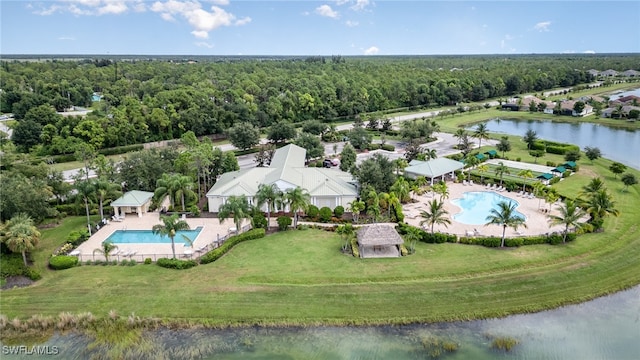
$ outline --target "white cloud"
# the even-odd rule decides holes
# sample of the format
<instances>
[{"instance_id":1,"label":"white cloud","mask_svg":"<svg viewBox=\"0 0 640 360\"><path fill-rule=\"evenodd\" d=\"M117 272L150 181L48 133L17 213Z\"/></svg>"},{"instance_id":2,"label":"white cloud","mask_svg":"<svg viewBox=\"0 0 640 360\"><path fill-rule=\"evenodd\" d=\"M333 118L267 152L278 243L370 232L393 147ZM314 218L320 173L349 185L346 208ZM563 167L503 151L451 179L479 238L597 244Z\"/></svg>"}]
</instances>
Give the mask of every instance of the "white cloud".
<instances>
[{"instance_id":1,"label":"white cloud","mask_svg":"<svg viewBox=\"0 0 640 360\"><path fill-rule=\"evenodd\" d=\"M565 50L561 53L566 54L573 54L577 52L574 50Z\"/></svg>"},{"instance_id":2,"label":"white cloud","mask_svg":"<svg viewBox=\"0 0 640 360\"><path fill-rule=\"evenodd\" d=\"M364 51L364 55L375 55L379 53L379 48L375 46L372 46L365 50Z\"/></svg>"},{"instance_id":3,"label":"white cloud","mask_svg":"<svg viewBox=\"0 0 640 360\"><path fill-rule=\"evenodd\" d=\"M345 22L346 26L351 27L355 27L359 25L359 22L350 20L348 20Z\"/></svg>"},{"instance_id":4,"label":"white cloud","mask_svg":"<svg viewBox=\"0 0 640 360\"><path fill-rule=\"evenodd\" d=\"M349 3L350 0L336 0L336 3L338 6L343 5L347 3Z\"/></svg>"},{"instance_id":5,"label":"white cloud","mask_svg":"<svg viewBox=\"0 0 640 360\"><path fill-rule=\"evenodd\" d=\"M597 53L593 50L586 50L582 52L585 54L593 54Z\"/></svg>"},{"instance_id":6,"label":"white cloud","mask_svg":"<svg viewBox=\"0 0 640 360\"><path fill-rule=\"evenodd\" d=\"M157 1L151 5L150 10L159 13L164 20L171 21L175 20L176 15L184 18L193 28L191 34L198 38L206 39L209 35L209 32L223 26L239 26L244 25L250 22L252 18L246 17L236 20L236 16L217 6L211 6L210 11L204 10L199 2L194 0L191 1L169 0L164 2Z\"/></svg>"},{"instance_id":7,"label":"white cloud","mask_svg":"<svg viewBox=\"0 0 640 360\"><path fill-rule=\"evenodd\" d=\"M211 44L206 42L196 42L195 45L199 47L211 48L215 47Z\"/></svg>"},{"instance_id":8,"label":"white cloud","mask_svg":"<svg viewBox=\"0 0 640 360\"><path fill-rule=\"evenodd\" d=\"M325 4L320 6L315 9L315 13L321 16L333 18L338 18L339 15L337 11L335 11L328 5Z\"/></svg>"},{"instance_id":9,"label":"white cloud","mask_svg":"<svg viewBox=\"0 0 640 360\"><path fill-rule=\"evenodd\" d=\"M62 36L58 37L58 40L65 41L75 41L76 39L75 37L69 36Z\"/></svg>"},{"instance_id":10,"label":"white cloud","mask_svg":"<svg viewBox=\"0 0 640 360\"><path fill-rule=\"evenodd\" d=\"M121 14L131 10L138 12L142 12L146 10L146 6L143 0L61 0L52 5L46 6L41 5L33 13L40 15L50 15L54 13L62 13L67 12L78 16L87 15L91 15L95 16L113 14ZM35 9L31 5L28 9Z\"/></svg>"},{"instance_id":11,"label":"white cloud","mask_svg":"<svg viewBox=\"0 0 640 360\"><path fill-rule=\"evenodd\" d=\"M551 30L549 28L551 24L551 21L543 21L545 22L540 22L534 25L534 29L539 31L540 32L547 32Z\"/></svg>"},{"instance_id":12,"label":"white cloud","mask_svg":"<svg viewBox=\"0 0 640 360\"><path fill-rule=\"evenodd\" d=\"M225 5L229 5L229 0L211 0L211 2L217 5L223 6Z\"/></svg>"},{"instance_id":13,"label":"white cloud","mask_svg":"<svg viewBox=\"0 0 640 360\"><path fill-rule=\"evenodd\" d=\"M99 15L108 14L120 14L125 12L129 9L128 8L124 1L116 1L112 2L107 3L103 6L98 8L97 12Z\"/></svg>"},{"instance_id":14,"label":"white cloud","mask_svg":"<svg viewBox=\"0 0 640 360\"><path fill-rule=\"evenodd\" d=\"M351 9L355 11L359 11L363 10L368 6L370 5L370 1L368 0L356 0L356 2L352 7L351 5Z\"/></svg>"},{"instance_id":15,"label":"white cloud","mask_svg":"<svg viewBox=\"0 0 640 360\"><path fill-rule=\"evenodd\" d=\"M504 39L508 41L511 40L515 39L515 37L508 34L506 34L504 38Z\"/></svg>"},{"instance_id":16,"label":"white cloud","mask_svg":"<svg viewBox=\"0 0 640 360\"><path fill-rule=\"evenodd\" d=\"M506 44L505 45L505 40L501 40L501 45L499 46L503 49L504 49Z\"/></svg>"}]
</instances>

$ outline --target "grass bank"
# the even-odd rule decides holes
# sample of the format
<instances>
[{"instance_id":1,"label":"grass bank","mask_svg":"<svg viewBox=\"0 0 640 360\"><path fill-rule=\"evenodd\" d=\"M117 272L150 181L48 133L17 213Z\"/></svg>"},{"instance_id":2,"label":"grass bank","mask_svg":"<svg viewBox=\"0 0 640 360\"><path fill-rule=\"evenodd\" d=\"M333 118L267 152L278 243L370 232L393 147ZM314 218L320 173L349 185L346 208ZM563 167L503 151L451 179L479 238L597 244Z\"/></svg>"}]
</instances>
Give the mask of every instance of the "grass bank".
<instances>
[{"instance_id":1,"label":"grass bank","mask_svg":"<svg viewBox=\"0 0 640 360\"><path fill-rule=\"evenodd\" d=\"M614 197L622 216L607 220L605 233L584 235L572 243L560 246L539 245L506 250L451 244L418 244L416 255L395 259L356 259L340 254L341 241L336 234L315 230L291 231L240 244L217 262L182 271L169 270L154 265L120 266L84 266L57 272L44 270L43 279L28 288L3 291L1 312L9 317L28 317L35 314L56 315L62 312L78 313L88 311L104 317L111 309L122 315L134 313L142 317L157 317L180 323L198 323L212 326L354 324L378 324L464 320L538 311L581 301L640 284L640 237L638 207L640 196L638 185L623 193L620 179L614 179L607 169L611 161L600 159L592 164L581 161L582 171L557 185L561 194L572 195L594 175L601 175ZM81 218L68 218L60 228L43 230L43 244L53 247L61 241L66 229L83 225ZM42 247L43 254L36 253L35 258L38 263L52 251Z\"/></svg>"}]
</instances>

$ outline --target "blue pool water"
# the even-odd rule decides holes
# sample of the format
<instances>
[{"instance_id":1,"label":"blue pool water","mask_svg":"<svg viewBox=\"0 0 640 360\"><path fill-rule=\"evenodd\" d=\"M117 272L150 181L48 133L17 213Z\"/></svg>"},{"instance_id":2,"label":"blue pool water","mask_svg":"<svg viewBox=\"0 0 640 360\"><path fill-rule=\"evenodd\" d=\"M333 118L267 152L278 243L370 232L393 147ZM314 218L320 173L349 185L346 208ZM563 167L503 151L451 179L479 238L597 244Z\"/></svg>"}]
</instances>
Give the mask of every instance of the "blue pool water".
<instances>
[{"instance_id":1,"label":"blue pool water","mask_svg":"<svg viewBox=\"0 0 640 360\"><path fill-rule=\"evenodd\" d=\"M489 215L491 209L498 209L498 203L504 201L508 203L510 201L518 205L518 202L494 192L482 191L484 192L466 192L463 194L463 198L451 200L453 204L461 208L463 211L453 216L454 220L464 224L477 225L483 225L487 223L486 217ZM521 213L515 210L515 215L526 219L526 217Z\"/></svg>"},{"instance_id":2,"label":"blue pool water","mask_svg":"<svg viewBox=\"0 0 640 360\"><path fill-rule=\"evenodd\" d=\"M167 236L161 237L160 235L156 235L150 230L117 230L109 236L105 241L109 241L114 244L153 243L171 243L171 239ZM196 239L202 229L200 226L194 230L179 230L174 238L174 242L178 244L183 244L188 247L189 246L182 235L186 235L192 242Z\"/></svg>"}]
</instances>

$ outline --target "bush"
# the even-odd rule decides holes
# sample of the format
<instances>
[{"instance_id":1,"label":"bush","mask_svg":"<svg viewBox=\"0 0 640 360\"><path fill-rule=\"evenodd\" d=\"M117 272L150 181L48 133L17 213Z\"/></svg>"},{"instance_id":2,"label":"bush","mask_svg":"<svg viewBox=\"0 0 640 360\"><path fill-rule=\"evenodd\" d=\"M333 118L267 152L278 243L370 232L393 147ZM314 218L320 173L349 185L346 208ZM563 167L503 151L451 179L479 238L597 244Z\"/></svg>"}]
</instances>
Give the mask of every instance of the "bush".
<instances>
[{"instance_id":1,"label":"bush","mask_svg":"<svg viewBox=\"0 0 640 360\"><path fill-rule=\"evenodd\" d=\"M547 243L551 245L556 245L562 243L563 239L563 236L558 234L550 234L547 239Z\"/></svg>"},{"instance_id":2,"label":"bush","mask_svg":"<svg viewBox=\"0 0 640 360\"><path fill-rule=\"evenodd\" d=\"M556 167L557 165L557 164L551 161L547 161L546 164L546 166L552 167Z\"/></svg>"},{"instance_id":3,"label":"bush","mask_svg":"<svg viewBox=\"0 0 640 360\"><path fill-rule=\"evenodd\" d=\"M231 237L219 247L215 249L210 251L204 255L200 259L200 264L207 264L215 261L225 254L230 250L237 244L241 242L256 239L263 238L265 235L265 229L253 229L244 233ZM291 218L287 218L290 222L291 222ZM278 219L285 217L279 217Z\"/></svg>"},{"instance_id":4,"label":"bush","mask_svg":"<svg viewBox=\"0 0 640 360\"><path fill-rule=\"evenodd\" d=\"M350 244L351 246L352 253L354 257L358 258L360 257L359 252L357 241L357 238L353 237Z\"/></svg>"},{"instance_id":5,"label":"bush","mask_svg":"<svg viewBox=\"0 0 640 360\"><path fill-rule=\"evenodd\" d=\"M435 243L439 244L447 242L454 243L458 240L456 234L436 233L431 233L423 230L422 236L421 237L421 241L428 243Z\"/></svg>"},{"instance_id":6,"label":"bush","mask_svg":"<svg viewBox=\"0 0 640 360\"><path fill-rule=\"evenodd\" d=\"M85 207L79 204L61 204L55 206L56 210L61 213L65 213L69 215L73 215L77 216L85 213Z\"/></svg>"},{"instance_id":7,"label":"bush","mask_svg":"<svg viewBox=\"0 0 640 360\"><path fill-rule=\"evenodd\" d=\"M262 228L266 229L268 224L267 220L263 213L259 212L252 217L252 224L253 228Z\"/></svg>"},{"instance_id":8,"label":"bush","mask_svg":"<svg viewBox=\"0 0 640 360\"><path fill-rule=\"evenodd\" d=\"M339 205L340 206L336 206L334 210L334 215L339 218L343 215L345 211L344 207Z\"/></svg>"},{"instance_id":9,"label":"bush","mask_svg":"<svg viewBox=\"0 0 640 360\"><path fill-rule=\"evenodd\" d=\"M161 258L156 261L157 265L164 268L177 269L179 270L192 268L198 264L195 260L185 260L175 259Z\"/></svg>"},{"instance_id":10,"label":"bush","mask_svg":"<svg viewBox=\"0 0 640 360\"><path fill-rule=\"evenodd\" d=\"M506 238L505 241L505 246L508 247L518 247L523 245L524 243L524 242L523 238Z\"/></svg>"},{"instance_id":11,"label":"bush","mask_svg":"<svg viewBox=\"0 0 640 360\"><path fill-rule=\"evenodd\" d=\"M540 140L536 140L532 145L531 150L545 150L546 146L545 142Z\"/></svg>"},{"instance_id":12,"label":"bush","mask_svg":"<svg viewBox=\"0 0 640 360\"><path fill-rule=\"evenodd\" d=\"M371 151L380 149L380 144L374 143L370 143L372 144L367 145L366 149Z\"/></svg>"},{"instance_id":13,"label":"bush","mask_svg":"<svg viewBox=\"0 0 640 360\"><path fill-rule=\"evenodd\" d=\"M71 268L78 265L78 258L75 256L60 255L58 256L52 256L49 260L49 267L54 270L62 270L66 269Z\"/></svg>"},{"instance_id":14,"label":"bush","mask_svg":"<svg viewBox=\"0 0 640 360\"><path fill-rule=\"evenodd\" d=\"M548 239L544 236L529 236L531 237L526 237L522 238L523 242L523 245L533 245L546 244Z\"/></svg>"},{"instance_id":15,"label":"bush","mask_svg":"<svg viewBox=\"0 0 640 360\"><path fill-rule=\"evenodd\" d=\"M75 247L76 247L84 242L89 239L89 235L88 230L82 230L78 231L71 231L67 237L66 241Z\"/></svg>"},{"instance_id":16,"label":"bush","mask_svg":"<svg viewBox=\"0 0 640 360\"><path fill-rule=\"evenodd\" d=\"M146 265L147 265L152 263L152 259L150 258L145 258L144 263Z\"/></svg>"},{"instance_id":17,"label":"bush","mask_svg":"<svg viewBox=\"0 0 640 360\"><path fill-rule=\"evenodd\" d=\"M1 255L0 278L6 278L10 276L26 275L25 272L27 272L29 268L25 266L21 254L11 254Z\"/></svg>"},{"instance_id":18,"label":"bush","mask_svg":"<svg viewBox=\"0 0 640 360\"><path fill-rule=\"evenodd\" d=\"M189 212L195 217L199 217L201 213L200 210L197 205L191 205L188 209Z\"/></svg>"},{"instance_id":19,"label":"bush","mask_svg":"<svg viewBox=\"0 0 640 360\"><path fill-rule=\"evenodd\" d=\"M391 144L385 144L381 145L381 147L382 151L383 150L392 152L395 151L395 146Z\"/></svg>"},{"instance_id":20,"label":"bush","mask_svg":"<svg viewBox=\"0 0 640 360\"><path fill-rule=\"evenodd\" d=\"M317 206L313 205L309 205L308 208L305 213L306 213L306 216L310 218L315 220L319 215L319 209Z\"/></svg>"},{"instance_id":21,"label":"bush","mask_svg":"<svg viewBox=\"0 0 640 360\"><path fill-rule=\"evenodd\" d=\"M280 231L286 231L292 223L292 219L290 217L286 216L281 216L277 218L278 227Z\"/></svg>"},{"instance_id":22,"label":"bush","mask_svg":"<svg viewBox=\"0 0 640 360\"><path fill-rule=\"evenodd\" d=\"M549 182L550 185L556 184L556 183L560 182L561 178L560 177L556 177L554 176Z\"/></svg>"},{"instance_id":23,"label":"bush","mask_svg":"<svg viewBox=\"0 0 640 360\"><path fill-rule=\"evenodd\" d=\"M141 144L136 144L134 145L129 145L110 148L107 148L98 150L98 153L106 156L113 155L122 154L137 151L143 150L144 146Z\"/></svg>"},{"instance_id":24,"label":"bush","mask_svg":"<svg viewBox=\"0 0 640 360\"><path fill-rule=\"evenodd\" d=\"M321 222L329 222L331 218L332 214L332 212L330 208L328 207L322 207L319 211L319 217Z\"/></svg>"}]
</instances>

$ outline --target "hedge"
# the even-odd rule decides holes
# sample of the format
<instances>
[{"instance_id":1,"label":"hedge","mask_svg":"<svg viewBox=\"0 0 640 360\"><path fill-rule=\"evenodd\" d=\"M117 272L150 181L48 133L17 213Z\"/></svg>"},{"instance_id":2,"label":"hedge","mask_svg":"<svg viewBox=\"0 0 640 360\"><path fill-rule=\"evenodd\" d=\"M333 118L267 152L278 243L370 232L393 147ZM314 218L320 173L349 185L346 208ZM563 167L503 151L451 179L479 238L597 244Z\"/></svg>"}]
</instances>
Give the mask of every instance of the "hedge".
<instances>
[{"instance_id":1,"label":"hedge","mask_svg":"<svg viewBox=\"0 0 640 360\"><path fill-rule=\"evenodd\" d=\"M395 151L395 146L391 144L385 144L381 145L381 147L382 151L383 150L392 152Z\"/></svg>"},{"instance_id":2,"label":"hedge","mask_svg":"<svg viewBox=\"0 0 640 360\"><path fill-rule=\"evenodd\" d=\"M562 243L563 234L553 233L552 234L544 235L522 237L510 238L505 238L505 247L517 247L521 246L545 244L556 245ZM488 247L499 247L501 244L501 237L460 237L459 241L461 244L478 245ZM566 241L570 242L575 240L577 236L575 233L568 233Z\"/></svg>"},{"instance_id":3,"label":"hedge","mask_svg":"<svg viewBox=\"0 0 640 360\"><path fill-rule=\"evenodd\" d=\"M431 233L424 230L420 228L414 227L408 224L404 223L398 223L398 232L402 235L406 234L408 228L415 228L420 237L420 241L427 243L443 243L447 242L451 243L455 243L459 240L455 234L439 233Z\"/></svg>"},{"instance_id":4,"label":"hedge","mask_svg":"<svg viewBox=\"0 0 640 360\"><path fill-rule=\"evenodd\" d=\"M144 145L142 144L135 144L133 145L129 145L110 148L106 148L98 150L98 153L106 156L122 154L137 151L139 151L144 149Z\"/></svg>"},{"instance_id":5,"label":"hedge","mask_svg":"<svg viewBox=\"0 0 640 360\"><path fill-rule=\"evenodd\" d=\"M198 265L195 260L183 260L177 259L161 258L156 261L157 265L164 268L177 269L177 270L188 269Z\"/></svg>"},{"instance_id":6,"label":"hedge","mask_svg":"<svg viewBox=\"0 0 640 360\"><path fill-rule=\"evenodd\" d=\"M253 229L247 232L234 236L232 236L219 247L215 249L210 251L204 255L200 259L200 264L207 264L215 261L221 257L234 247L238 243L250 240L262 238L265 236L265 229Z\"/></svg>"},{"instance_id":7,"label":"hedge","mask_svg":"<svg viewBox=\"0 0 640 360\"><path fill-rule=\"evenodd\" d=\"M49 267L54 270L62 270L74 267L78 265L78 257L74 256L62 255L52 256L49 260Z\"/></svg>"},{"instance_id":8,"label":"hedge","mask_svg":"<svg viewBox=\"0 0 640 360\"><path fill-rule=\"evenodd\" d=\"M35 270L29 267L25 266L21 254L13 253L15 254L4 254L0 257L1 261L0 272L0 278L6 278L10 276L25 276L35 281L40 279L41 275Z\"/></svg>"}]
</instances>

